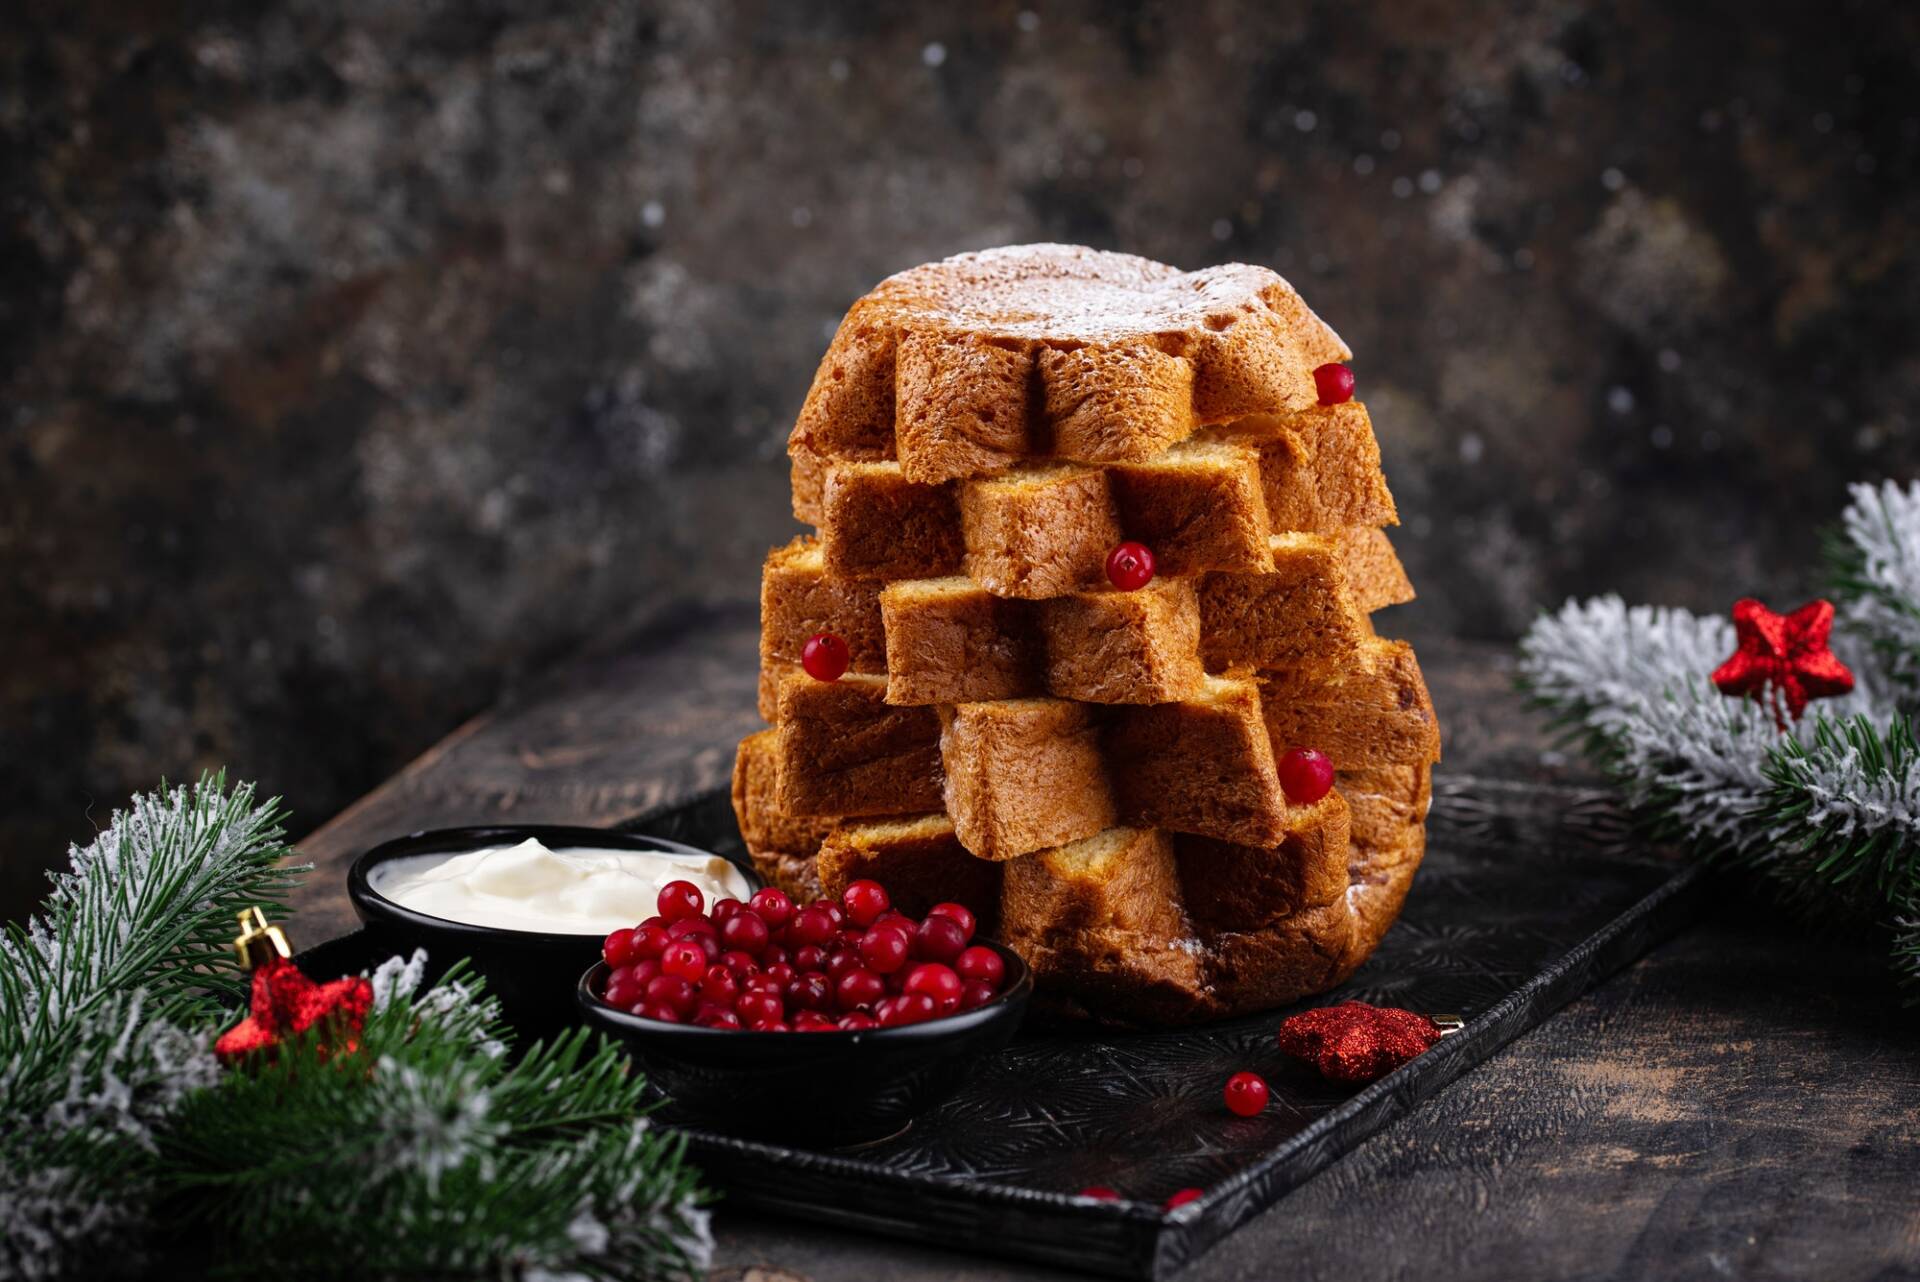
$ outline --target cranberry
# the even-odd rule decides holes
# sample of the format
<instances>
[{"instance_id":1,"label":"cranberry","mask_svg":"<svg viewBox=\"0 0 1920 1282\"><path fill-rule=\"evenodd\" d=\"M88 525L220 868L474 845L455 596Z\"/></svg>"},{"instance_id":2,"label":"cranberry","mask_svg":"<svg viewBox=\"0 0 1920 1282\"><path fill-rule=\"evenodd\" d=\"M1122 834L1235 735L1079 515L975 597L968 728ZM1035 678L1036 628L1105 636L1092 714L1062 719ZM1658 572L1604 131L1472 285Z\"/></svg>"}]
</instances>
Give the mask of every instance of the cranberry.
<instances>
[{"instance_id":1,"label":"cranberry","mask_svg":"<svg viewBox=\"0 0 1920 1282\"><path fill-rule=\"evenodd\" d=\"M749 954L759 954L769 944L770 932L765 920L752 912L739 911L722 922L718 938L727 949L740 951Z\"/></svg>"},{"instance_id":2,"label":"cranberry","mask_svg":"<svg viewBox=\"0 0 1920 1282\"><path fill-rule=\"evenodd\" d=\"M609 1004L623 1009L629 1008L644 998L644 982L636 978L631 970L621 967L609 975L604 993L604 1000Z\"/></svg>"},{"instance_id":3,"label":"cranberry","mask_svg":"<svg viewBox=\"0 0 1920 1282\"><path fill-rule=\"evenodd\" d=\"M644 958L634 964L630 969L636 981L643 984L650 980L656 975L660 973L660 961L656 958Z\"/></svg>"},{"instance_id":4,"label":"cranberry","mask_svg":"<svg viewBox=\"0 0 1920 1282\"><path fill-rule=\"evenodd\" d=\"M916 929L912 952L917 957L940 963L952 963L967 946L967 937L960 925L948 917L929 915Z\"/></svg>"},{"instance_id":5,"label":"cranberry","mask_svg":"<svg viewBox=\"0 0 1920 1282\"><path fill-rule=\"evenodd\" d=\"M769 1023L780 1020L784 1012L784 1004L779 994L767 991L750 991L740 996L735 1009L741 1021L750 1028L758 1029Z\"/></svg>"},{"instance_id":6,"label":"cranberry","mask_svg":"<svg viewBox=\"0 0 1920 1282\"><path fill-rule=\"evenodd\" d=\"M797 971L789 964L783 962L766 967L763 973L770 978L774 980L783 988L791 982Z\"/></svg>"},{"instance_id":7,"label":"cranberry","mask_svg":"<svg viewBox=\"0 0 1920 1282\"><path fill-rule=\"evenodd\" d=\"M963 950L954 962L954 968L964 980L984 982L993 990L1004 980L1005 966L999 954L992 949L981 945L974 945Z\"/></svg>"},{"instance_id":8,"label":"cranberry","mask_svg":"<svg viewBox=\"0 0 1920 1282\"><path fill-rule=\"evenodd\" d=\"M824 905L813 904L799 910L787 927L785 941L788 947L824 944L836 928Z\"/></svg>"},{"instance_id":9,"label":"cranberry","mask_svg":"<svg viewBox=\"0 0 1920 1282\"><path fill-rule=\"evenodd\" d=\"M1252 1072L1242 1071L1234 1074L1227 1080L1224 1090L1225 1103L1231 1112L1243 1117L1250 1117L1259 1113L1266 1107L1269 1096L1269 1088L1263 1079Z\"/></svg>"},{"instance_id":10,"label":"cranberry","mask_svg":"<svg viewBox=\"0 0 1920 1282\"><path fill-rule=\"evenodd\" d=\"M1302 747L1294 747L1287 750L1277 762L1279 779L1289 800L1302 805L1316 803L1324 797L1334 784L1335 774L1333 765L1326 755L1318 750Z\"/></svg>"},{"instance_id":11,"label":"cranberry","mask_svg":"<svg viewBox=\"0 0 1920 1282\"><path fill-rule=\"evenodd\" d=\"M838 931L848 926L848 919L845 910L839 902L832 900L822 900L817 904L827 915L831 921L834 932Z\"/></svg>"},{"instance_id":12,"label":"cranberry","mask_svg":"<svg viewBox=\"0 0 1920 1282\"><path fill-rule=\"evenodd\" d=\"M862 969L861 960L857 951L850 949L842 949L829 954L825 967L825 973L831 978L836 979L855 969Z\"/></svg>"},{"instance_id":13,"label":"cranberry","mask_svg":"<svg viewBox=\"0 0 1920 1282\"><path fill-rule=\"evenodd\" d=\"M837 1031L836 1021L816 1011L805 1010L796 1015L792 1023L793 1032L814 1032Z\"/></svg>"},{"instance_id":14,"label":"cranberry","mask_svg":"<svg viewBox=\"0 0 1920 1282\"><path fill-rule=\"evenodd\" d=\"M635 946L635 930L628 928L615 930L607 935L603 943L603 958L609 966L617 969L631 964L641 956Z\"/></svg>"},{"instance_id":15,"label":"cranberry","mask_svg":"<svg viewBox=\"0 0 1920 1282\"><path fill-rule=\"evenodd\" d=\"M657 904L660 916L668 923L698 916L704 908L704 895L693 883L683 880L674 880L663 886L658 895Z\"/></svg>"},{"instance_id":16,"label":"cranberry","mask_svg":"<svg viewBox=\"0 0 1920 1282\"><path fill-rule=\"evenodd\" d=\"M929 917L938 916L947 918L960 925L966 942L971 942L977 928L977 920L975 914L964 905L953 902L944 902L935 905L927 911Z\"/></svg>"},{"instance_id":17,"label":"cranberry","mask_svg":"<svg viewBox=\"0 0 1920 1282\"><path fill-rule=\"evenodd\" d=\"M881 974L889 974L900 970L907 960L910 948L909 937L905 930L889 924L877 924L864 934L859 945L859 955L867 968Z\"/></svg>"},{"instance_id":18,"label":"cranberry","mask_svg":"<svg viewBox=\"0 0 1920 1282\"><path fill-rule=\"evenodd\" d=\"M1113 548L1106 559L1106 573L1109 580L1116 588L1125 591L1139 590L1151 582L1155 575L1155 559L1150 549L1143 544L1128 540Z\"/></svg>"},{"instance_id":19,"label":"cranberry","mask_svg":"<svg viewBox=\"0 0 1920 1282\"><path fill-rule=\"evenodd\" d=\"M666 976L676 976L690 983L704 978L709 963L704 951L697 940L684 939L671 944L661 959L661 969Z\"/></svg>"},{"instance_id":20,"label":"cranberry","mask_svg":"<svg viewBox=\"0 0 1920 1282\"><path fill-rule=\"evenodd\" d=\"M846 971L839 976L835 984L835 994L837 1003L842 1010L848 1011L872 1007L885 996L885 983L879 975L869 969L855 968Z\"/></svg>"},{"instance_id":21,"label":"cranberry","mask_svg":"<svg viewBox=\"0 0 1920 1282\"><path fill-rule=\"evenodd\" d=\"M1344 403L1350 400L1355 389L1355 377L1350 368L1341 363L1328 363L1315 368L1313 373L1319 404L1328 406Z\"/></svg>"},{"instance_id":22,"label":"cranberry","mask_svg":"<svg viewBox=\"0 0 1920 1282\"><path fill-rule=\"evenodd\" d=\"M823 631L812 636L804 643L801 658L802 666L808 675L823 682L837 681L847 670L850 660L849 648L845 640L834 633Z\"/></svg>"},{"instance_id":23,"label":"cranberry","mask_svg":"<svg viewBox=\"0 0 1920 1282\"><path fill-rule=\"evenodd\" d=\"M645 999L649 1005L657 1004L667 1006L680 1015L690 1011L694 1005L694 991L690 982L681 976L670 974L661 974L648 981L645 987Z\"/></svg>"},{"instance_id":24,"label":"cranberry","mask_svg":"<svg viewBox=\"0 0 1920 1282\"><path fill-rule=\"evenodd\" d=\"M997 992L994 986L979 980L965 981L959 1009L963 1011L972 1010L989 1003L995 999Z\"/></svg>"},{"instance_id":25,"label":"cranberry","mask_svg":"<svg viewBox=\"0 0 1920 1282\"><path fill-rule=\"evenodd\" d=\"M1163 1210L1170 1211L1203 1197L1203 1190L1195 1187L1188 1187L1179 1190L1168 1197L1163 1205Z\"/></svg>"},{"instance_id":26,"label":"cranberry","mask_svg":"<svg viewBox=\"0 0 1920 1282\"><path fill-rule=\"evenodd\" d=\"M758 972L759 964L750 954L736 950L731 950L723 953L720 960L742 980Z\"/></svg>"},{"instance_id":27,"label":"cranberry","mask_svg":"<svg viewBox=\"0 0 1920 1282\"><path fill-rule=\"evenodd\" d=\"M791 964L797 973L824 972L826 965L827 955L824 949L813 945L805 945L793 951Z\"/></svg>"},{"instance_id":28,"label":"cranberry","mask_svg":"<svg viewBox=\"0 0 1920 1282\"><path fill-rule=\"evenodd\" d=\"M958 1009L964 992L964 985L958 974L950 967L936 962L927 962L914 965L907 974L902 993L908 996L920 995L929 998L940 1015L950 1014Z\"/></svg>"},{"instance_id":29,"label":"cranberry","mask_svg":"<svg viewBox=\"0 0 1920 1282\"><path fill-rule=\"evenodd\" d=\"M703 999L731 1008L737 999L741 989L739 981L730 969L720 963L709 966L700 983L700 993Z\"/></svg>"},{"instance_id":30,"label":"cranberry","mask_svg":"<svg viewBox=\"0 0 1920 1282\"><path fill-rule=\"evenodd\" d=\"M771 929L776 931L785 926L795 910L792 900L782 891L772 886L756 891L747 904Z\"/></svg>"},{"instance_id":31,"label":"cranberry","mask_svg":"<svg viewBox=\"0 0 1920 1282\"><path fill-rule=\"evenodd\" d=\"M892 906L886 890L877 882L863 879L851 883L843 893L842 898L848 918L855 924L864 927L870 926Z\"/></svg>"},{"instance_id":32,"label":"cranberry","mask_svg":"<svg viewBox=\"0 0 1920 1282\"><path fill-rule=\"evenodd\" d=\"M1090 1186L1079 1190L1076 1196L1105 1201L1120 1201L1120 1195L1116 1190L1105 1186Z\"/></svg>"},{"instance_id":33,"label":"cranberry","mask_svg":"<svg viewBox=\"0 0 1920 1282\"><path fill-rule=\"evenodd\" d=\"M822 974L811 973L796 976L788 985L786 991L787 1004L791 1007L803 1010L819 1011L830 1009L834 1002L833 984Z\"/></svg>"},{"instance_id":34,"label":"cranberry","mask_svg":"<svg viewBox=\"0 0 1920 1282\"><path fill-rule=\"evenodd\" d=\"M923 994L904 993L888 1000L893 1004L884 1015L879 1016L883 1026L891 1027L923 1022L936 1016L936 1008L933 999Z\"/></svg>"},{"instance_id":35,"label":"cranberry","mask_svg":"<svg viewBox=\"0 0 1920 1282\"><path fill-rule=\"evenodd\" d=\"M910 932L918 925L917 920L896 909L890 909L879 916L874 925L892 924L901 926Z\"/></svg>"},{"instance_id":36,"label":"cranberry","mask_svg":"<svg viewBox=\"0 0 1920 1282\"><path fill-rule=\"evenodd\" d=\"M678 939L697 934L717 935L718 929L711 920L703 916L692 916L675 921L667 927L666 932L670 939Z\"/></svg>"},{"instance_id":37,"label":"cranberry","mask_svg":"<svg viewBox=\"0 0 1920 1282\"><path fill-rule=\"evenodd\" d=\"M751 992L765 991L780 995L784 994L786 981L765 972L760 972L747 978L743 985L744 991Z\"/></svg>"},{"instance_id":38,"label":"cranberry","mask_svg":"<svg viewBox=\"0 0 1920 1282\"><path fill-rule=\"evenodd\" d=\"M788 950L783 946L776 944L771 944L760 954L759 963L763 967L790 962Z\"/></svg>"},{"instance_id":39,"label":"cranberry","mask_svg":"<svg viewBox=\"0 0 1920 1282\"><path fill-rule=\"evenodd\" d=\"M709 911L708 915L716 926L721 926L728 919L744 910L745 906L739 900L731 898L724 898L717 901Z\"/></svg>"},{"instance_id":40,"label":"cranberry","mask_svg":"<svg viewBox=\"0 0 1920 1282\"><path fill-rule=\"evenodd\" d=\"M648 1002L635 1008L634 1013L648 1019L670 1023L677 1023L681 1021L680 1012L673 1007L659 1002Z\"/></svg>"},{"instance_id":41,"label":"cranberry","mask_svg":"<svg viewBox=\"0 0 1920 1282\"><path fill-rule=\"evenodd\" d=\"M837 1025L841 1030L850 1031L861 1031L873 1029L879 1026L876 1020L869 1015L858 1012L854 1012L842 1016Z\"/></svg>"},{"instance_id":42,"label":"cranberry","mask_svg":"<svg viewBox=\"0 0 1920 1282\"><path fill-rule=\"evenodd\" d=\"M664 926L657 924L648 924L636 928L634 935L634 947L639 958L658 958L664 951L671 938Z\"/></svg>"},{"instance_id":43,"label":"cranberry","mask_svg":"<svg viewBox=\"0 0 1920 1282\"><path fill-rule=\"evenodd\" d=\"M713 1008L710 1013L695 1020L698 1024L708 1027L737 1031L743 1029L742 1021L735 1011L729 1009Z\"/></svg>"}]
</instances>

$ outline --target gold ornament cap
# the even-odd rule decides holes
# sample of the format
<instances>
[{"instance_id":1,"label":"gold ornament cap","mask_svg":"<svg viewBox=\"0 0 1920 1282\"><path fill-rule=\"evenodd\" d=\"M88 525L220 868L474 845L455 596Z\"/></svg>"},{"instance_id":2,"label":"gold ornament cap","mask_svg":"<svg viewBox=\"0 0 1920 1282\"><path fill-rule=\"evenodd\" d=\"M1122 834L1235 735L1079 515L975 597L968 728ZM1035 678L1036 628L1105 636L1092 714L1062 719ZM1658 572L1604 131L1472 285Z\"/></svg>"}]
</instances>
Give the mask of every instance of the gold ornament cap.
<instances>
[{"instance_id":1,"label":"gold ornament cap","mask_svg":"<svg viewBox=\"0 0 1920 1282\"><path fill-rule=\"evenodd\" d=\"M269 924L262 910L256 906L243 911L237 915L241 933L233 941L232 945L242 967L252 969L276 957L291 958L292 951L287 937L278 925Z\"/></svg>"}]
</instances>

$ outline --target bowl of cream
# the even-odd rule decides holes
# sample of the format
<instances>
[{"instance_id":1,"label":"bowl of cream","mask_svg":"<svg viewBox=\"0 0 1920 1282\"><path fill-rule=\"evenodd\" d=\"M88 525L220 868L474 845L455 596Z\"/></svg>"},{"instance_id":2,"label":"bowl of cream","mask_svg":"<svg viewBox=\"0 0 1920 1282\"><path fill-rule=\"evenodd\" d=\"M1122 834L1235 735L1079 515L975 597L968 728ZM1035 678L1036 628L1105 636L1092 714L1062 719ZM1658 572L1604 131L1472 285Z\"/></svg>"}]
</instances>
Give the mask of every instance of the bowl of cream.
<instances>
[{"instance_id":1,"label":"bowl of cream","mask_svg":"<svg viewBox=\"0 0 1920 1282\"><path fill-rule=\"evenodd\" d=\"M699 886L708 904L722 898L747 899L762 883L745 862L662 838L590 828L549 825L518 825L443 829L416 833L383 843L360 856L348 873L348 895L367 932L398 954L426 948L430 979L466 957L501 1002L506 1019L527 1038L552 1035L578 1021L569 995L581 972L599 958L605 935L655 915L659 887L681 879Z\"/></svg>"}]
</instances>

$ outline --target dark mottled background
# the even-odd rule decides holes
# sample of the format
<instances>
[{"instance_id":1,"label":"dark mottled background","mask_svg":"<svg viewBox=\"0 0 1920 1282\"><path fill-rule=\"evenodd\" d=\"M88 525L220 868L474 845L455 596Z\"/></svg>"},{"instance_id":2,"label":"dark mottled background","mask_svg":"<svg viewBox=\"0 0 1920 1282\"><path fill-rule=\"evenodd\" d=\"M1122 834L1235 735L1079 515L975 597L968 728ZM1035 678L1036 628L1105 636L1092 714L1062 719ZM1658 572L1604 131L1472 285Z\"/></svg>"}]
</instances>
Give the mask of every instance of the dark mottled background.
<instances>
[{"instance_id":1,"label":"dark mottled background","mask_svg":"<svg viewBox=\"0 0 1920 1282\"><path fill-rule=\"evenodd\" d=\"M1354 346L1405 522L1398 543L1424 595L1403 628L1507 637L1545 603L1601 589L1715 610L1750 588L1787 600L1807 588L1815 525L1838 510L1846 481L1916 472L1920 20L1911 6L1698 4L735 4L309 3L36 3L1 18L0 547L0 909L18 910L41 865L131 789L221 762L287 796L310 827L521 677L593 639L661 623L678 600L751 596L763 548L788 534L781 441L831 329L850 300L887 272L963 249L1043 238L1122 248L1188 266L1242 258L1286 273Z\"/></svg>"}]
</instances>

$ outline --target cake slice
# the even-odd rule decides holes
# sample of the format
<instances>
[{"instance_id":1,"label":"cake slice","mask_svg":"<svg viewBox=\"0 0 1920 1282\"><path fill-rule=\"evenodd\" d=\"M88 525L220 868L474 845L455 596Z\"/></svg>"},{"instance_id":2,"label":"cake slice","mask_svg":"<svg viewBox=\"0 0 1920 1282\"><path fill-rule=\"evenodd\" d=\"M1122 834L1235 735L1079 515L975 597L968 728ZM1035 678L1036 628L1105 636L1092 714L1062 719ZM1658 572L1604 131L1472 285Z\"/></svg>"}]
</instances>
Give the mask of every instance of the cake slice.
<instances>
[{"instance_id":1,"label":"cake slice","mask_svg":"<svg viewBox=\"0 0 1920 1282\"><path fill-rule=\"evenodd\" d=\"M1415 592L1386 532L1379 528L1355 526L1345 528L1334 535L1348 582L1358 609L1366 614L1391 606L1415 600Z\"/></svg>"},{"instance_id":2,"label":"cake slice","mask_svg":"<svg viewBox=\"0 0 1920 1282\"><path fill-rule=\"evenodd\" d=\"M1051 440L1051 452L1059 458L1090 463L1108 463L1149 458L1191 434L1198 424L1193 408L1194 367L1190 361L1147 342L1108 346L1043 347L1038 358L1043 408Z\"/></svg>"},{"instance_id":3,"label":"cake slice","mask_svg":"<svg viewBox=\"0 0 1920 1282\"><path fill-rule=\"evenodd\" d=\"M1093 703L1161 703L1190 697L1200 687L1205 673L1199 657L1200 621L1198 598L1191 579L1159 578L1135 592L1106 589L1076 593L1033 604L1042 648L1046 689L1055 696Z\"/></svg>"},{"instance_id":4,"label":"cake slice","mask_svg":"<svg viewBox=\"0 0 1920 1282\"><path fill-rule=\"evenodd\" d=\"M1436 716L1412 647L1404 642L1372 638L1363 644L1355 662L1345 669L1336 683L1322 683L1285 671L1261 676L1263 705L1269 738L1279 753L1294 745L1317 748L1328 756L1338 771L1425 764L1440 760L1441 745Z\"/></svg>"},{"instance_id":5,"label":"cake slice","mask_svg":"<svg viewBox=\"0 0 1920 1282\"><path fill-rule=\"evenodd\" d=\"M903 705L966 703L1034 695L1042 692L1042 644L1026 602L996 596L964 576L900 581L888 585L878 598L884 634L888 702Z\"/></svg>"},{"instance_id":6,"label":"cake slice","mask_svg":"<svg viewBox=\"0 0 1920 1282\"><path fill-rule=\"evenodd\" d=\"M1331 791L1316 804L1296 808L1285 836L1272 846L1256 846L1185 834L1173 838L1184 902L1191 919L1204 932L1258 930L1338 899L1347 890L1350 823L1348 804L1338 791Z\"/></svg>"},{"instance_id":7,"label":"cake slice","mask_svg":"<svg viewBox=\"0 0 1920 1282\"><path fill-rule=\"evenodd\" d=\"M851 579L828 576L819 539L802 535L770 553L764 566L761 587L761 657L763 670L775 664L799 664L806 641L823 630L838 635L848 644L851 671L876 673L886 671L886 647L880 600L880 583L866 579Z\"/></svg>"},{"instance_id":8,"label":"cake slice","mask_svg":"<svg viewBox=\"0 0 1920 1282\"><path fill-rule=\"evenodd\" d=\"M909 480L898 461L837 462L828 469L823 492L821 534L825 568L835 577L888 579L937 577L958 571L964 550L953 488Z\"/></svg>"},{"instance_id":9,"label":"cake slice","mask_svg":"<svg viewBox=\"0 0 1920 1282\"><path fill-rule=\"evenodd\" d=\"M1001 898L1001 939L1033 967L1036 980L1056 1010L1082 1016L1091 1013L1110 1022L1159 1023L1192 1021L1212 1011L1199 956L1181 907L1179 879L1171 843L1164 833L1120 826L1058 848L1036 852L1005 864Z\"/></svg>"},{"instance_id":10,"label":"cake slice","mask_svg":"<svg viewBox=\"0 0 1920 1282\"><path fill-rule=\"evenodd\" d=\"M999 917L1001 865L972 857L959 842L952 823L941 813L895 819L851 821L835 829L820 847L816 862L822 894L837 899L855 880L870 879L885 885L894 908L915 917L923 917L932 906L944 902L960 902L975 913L980 930L992 931Z\"/></svg>"},{"instance_id":11,"label":"cake slice","mask_svg":"<svg viewBox=\"0 0 1920 1282\"><path fill-rule=\"evenodd\" d=\"M938 330L905 335L899 342L896 355L896 449L905 474L917 482L936 482L1002 471L1032 454L1045 452L1030 437L1028 403L1033 361L1029 343L990 340L981 336Z\"/></svg>"},{"instance_id":12,"label":"cake slice","mask_svg":"<svg viewBox=\"0 0 1920 1282\"><path fill-rule=\"evenodd\" d=\"M1357 400L1329 406L1316 405L1292 414L1257 414L1207 431L1209 439L1240 442L1258 449L1265 508L1274 529L1328 533L1350 526L1377 526L1397 524L1396 508L1382 471L1378 444L1365 406Z\"/></svg>"},{"instance_id":13,"label":"cake slice","mask_svg":"<svg viewBox=\"0 0 1920 1282\"><path fill-rule=\"evenodd\" d=\"M1262 493L1258 451L1235 441L1188 440L1147 460L1110 466L1107 473L1124 537L1143 543L1152 550L1159 575L1185 575L1207 570L1263 571L1269 561L1269 522Z\"/></svg>"},{"instance_id":14,"label":"cake slice","mask_svg":"<svg viewBox=\"0 0 1920 1282\"><path fill-rule=\"evenodd\" d=\"M1203 660L1210 671L1244 668L1332 667L1350 662L1367 630L1348 584L1338 542L1333 537L1287 532L1270 540L1271 568L1261 573L1214 573L1206 576L1200 588Z\"/></svg>"},{"instance_id":15,"label":"cake slice","mask_svg":"<svg viewBox=\"0 0 1920 1282\"><path fill-rule=\"evenodd\" d=\"M1033 698L942 706L941 754L946 778L945 807L965 848L980 859L1001 860L1077 840L1113 825L1117 816L1107 780L1095 710L1086 705L1057 699Z\"/></svg>"},{"instance_id":16,"label":"cake slice","mask_svg":"<svg viewBox=\"0 0 1920 1282\"><path fill-rule=\"evenodd\" d=\"M972 480L962 484L960 503L967 575L996 595L1032 599L1058 596L1103 582L1106 557L1121 538L1105 476L1101 470L1073 465L1049 464L1022 468L1002 476Z\"/></svg>"},{"instance_id":17,"label":"cake slice","mask_svg":"<svg viewBox=\"0 0 1920 1282\"><path fill-rule=\"evenodd\" d=\"M1256 686L1252 681L1207 676L1195 698L1177 703L1114 708L1107 740L1110 772L1124 823L1166 829L1268 848L1282 841L1294 818L1279 781Z\"/></svg>"},{"instance_id":18,"label":"cake slice","mask_svg":"<svg viewBox=\"0 0 1920 1282\"><path fill-rule=\"evenodd\" d=\"M788 814L780 806L778 792L777 730L765 730L745 737L738 748L732 779L732 801L737 823L751 859L762 878L802 901L818 897L819 887L813 856L838 821L829 817L799 817Z\"/></svg>"},{"instance_id":19,"label":"cake slice","mask_svg":"<svg viewBox=\"0 0 1920 1282\"><path fill-rule=\"evenodd\" d=\"M794 816L888 815L921 813L942 808L939 719L932 708L890 706L884 701L886 677L851 673L834 682L817 681L801 672L787 674L778 686L777 795L779 808Z\"/></svg>"}]
</instances>

